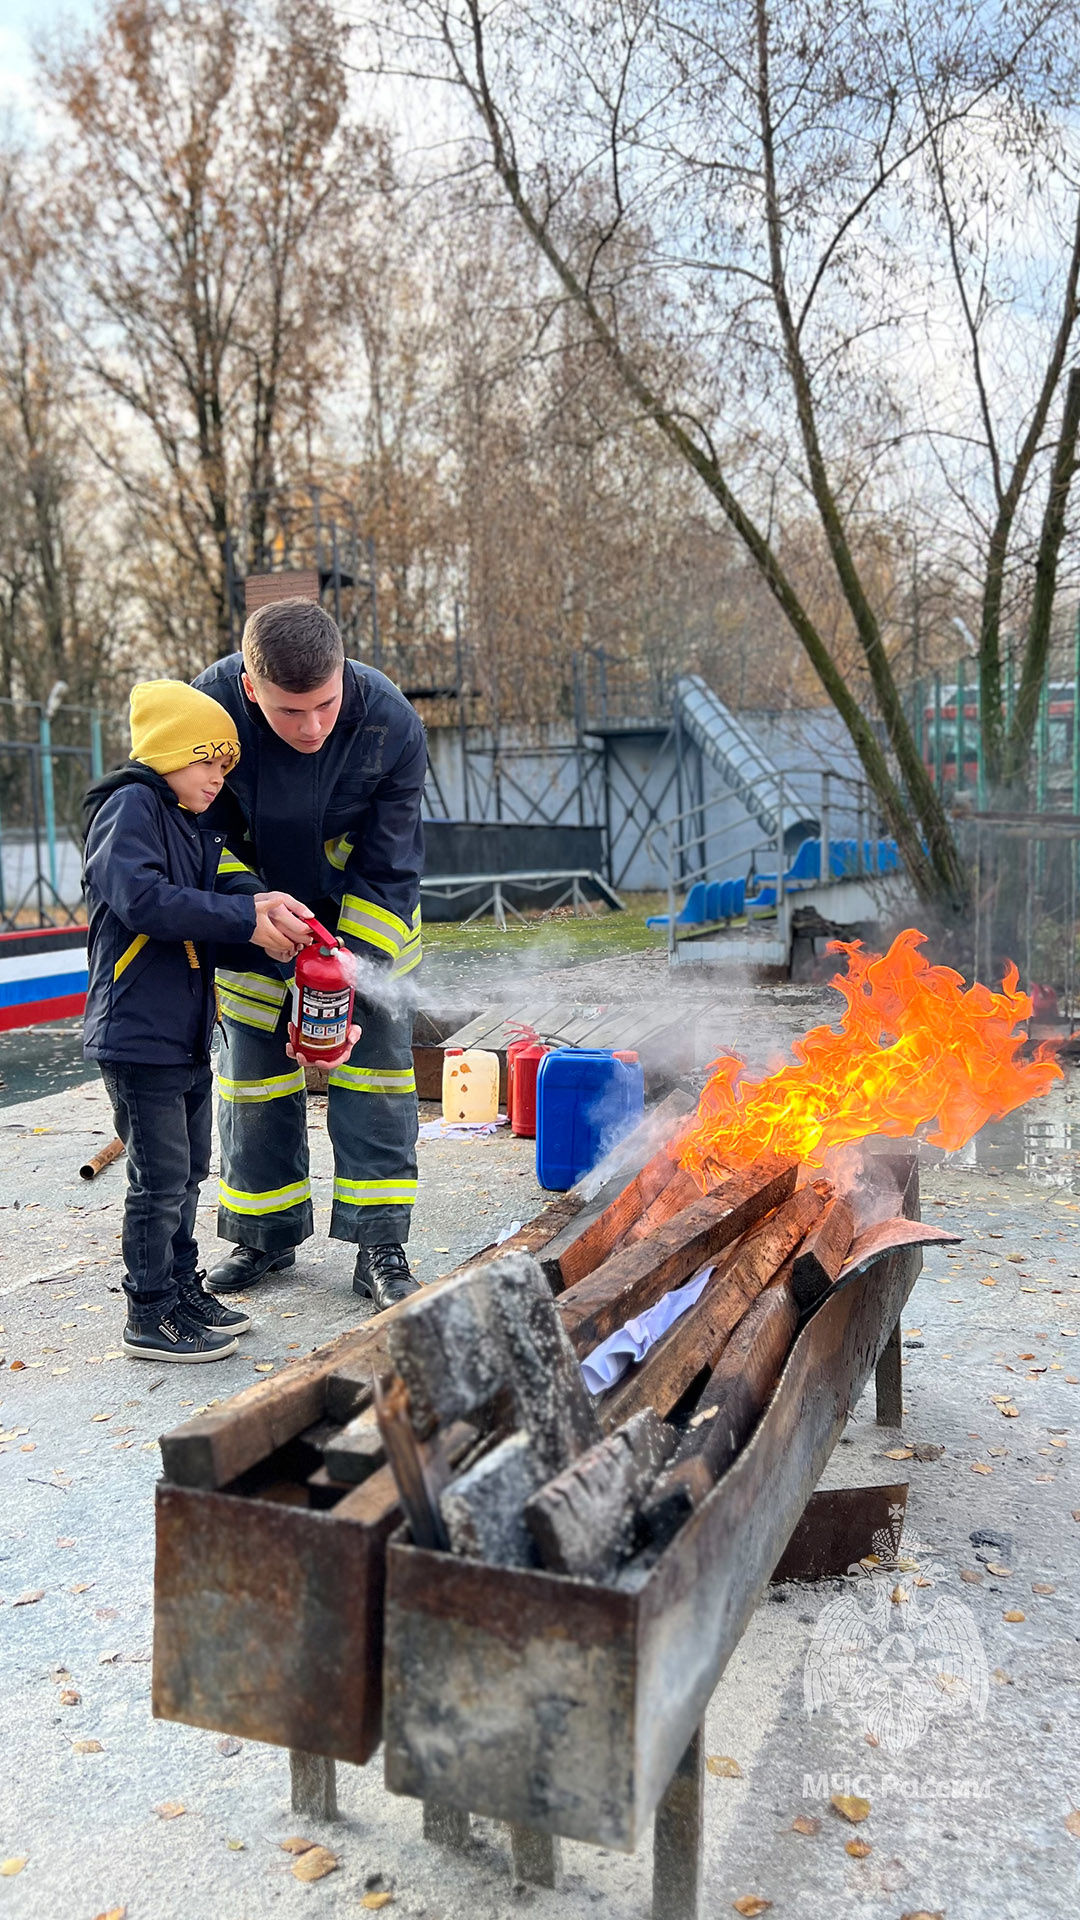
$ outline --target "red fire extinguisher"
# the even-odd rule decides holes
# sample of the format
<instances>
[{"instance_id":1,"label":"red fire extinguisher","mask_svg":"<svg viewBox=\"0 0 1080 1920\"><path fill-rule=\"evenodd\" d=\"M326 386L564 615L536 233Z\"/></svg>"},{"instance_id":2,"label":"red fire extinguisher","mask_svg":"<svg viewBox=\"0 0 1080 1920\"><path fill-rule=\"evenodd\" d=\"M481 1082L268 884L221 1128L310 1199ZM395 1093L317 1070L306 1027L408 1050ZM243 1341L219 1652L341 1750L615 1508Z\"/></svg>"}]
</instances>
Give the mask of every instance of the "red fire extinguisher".
<instances>
[{"instance_id":1,"label":"red fire extinguisher","mask_svg":"<svg viewBox=\"0 0 1080 1920\"><path fill-rule=\"evenodd\" d=\"M345 965L346 957L333 935L311 916L305 919L315 936L315 943L302 949L297 959L293 987L292 1020L289 1027L289 1038L294 1051L312 1059L326 1058L346 1051L352 1018L354 994Z\"/></svg>"}]
</instances>

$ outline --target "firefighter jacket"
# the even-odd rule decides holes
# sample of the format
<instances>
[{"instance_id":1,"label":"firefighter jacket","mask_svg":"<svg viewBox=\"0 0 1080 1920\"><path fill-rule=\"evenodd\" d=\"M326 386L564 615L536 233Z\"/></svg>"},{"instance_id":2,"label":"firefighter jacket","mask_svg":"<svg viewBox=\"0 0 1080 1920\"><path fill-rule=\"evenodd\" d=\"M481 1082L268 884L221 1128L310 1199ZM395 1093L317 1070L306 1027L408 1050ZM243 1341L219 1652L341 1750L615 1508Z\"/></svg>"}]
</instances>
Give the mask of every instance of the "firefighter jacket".
<instances>
[{"instance_id":1,"label":"firefighter jacket","mask_svg":"<svg viewBox=\"0 0 1080 1920\"><path fill-rule=\"evenodd\" d=\"M84 800L84 890L88 908L88 990L84 1026L84 1055L92 1059L160 1066L197 1064L207 1059L215 1012L213 973L216 946L249 942L257 918L251 897L262 883L226 845L225 836L182 808L162 775L132 763L91 785Z\"/></svg>"},{"instance_id":2,"label":"firefighter jacket","mask_svg":"<svg viewBox=\"0 0 1080 1920\"><path fill-rule=\"evenodd\" d=\"M237 652L210 667L193 683L224 706L237 725L242 753L210 815L245 859L262 874L266 886L293 894L336 929L345 947L390 965L397 974L411 970L421 959L419 885L424 864L421 807L427 763L424 729L416 712L390 680L370 666L345 661L343 702L336 725L317 753L301 754L278 737L243 689L243 657Z\"/></svg>"}]
</instances>

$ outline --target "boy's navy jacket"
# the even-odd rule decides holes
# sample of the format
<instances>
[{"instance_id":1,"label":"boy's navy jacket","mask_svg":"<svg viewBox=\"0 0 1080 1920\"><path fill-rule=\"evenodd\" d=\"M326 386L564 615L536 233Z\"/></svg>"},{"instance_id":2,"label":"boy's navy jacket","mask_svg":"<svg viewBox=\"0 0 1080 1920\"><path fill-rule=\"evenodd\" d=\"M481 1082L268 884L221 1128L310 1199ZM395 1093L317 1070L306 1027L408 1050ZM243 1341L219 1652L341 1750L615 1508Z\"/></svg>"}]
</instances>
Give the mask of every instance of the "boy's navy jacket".
<instances>
[{"instance_id":1,"label":"boy's navy jacket","mask_svg":"<svg viewBox=\"0 0 1080 1920\"><path fill-rule=\"evenodd\" d=\"M182 809L163 776L133 762L91 785L84 799L84 886L89 912L88 945L89 982L84 1027L84 1055L93 1059L151 1065L191 1065L207 1059L215 1012L213 984L214 947L248 941L257 921L251 896L263 883L226 848L223 832L198 825L198 818Z\"/></svg>"},{"instance_id":2,"label":"boy's navy jacket","mask_svg":"<svg viewBox=\"0 0 1080 1920\"><path fill-rule=\"evenodd\" d=\"M227 833L230 845L262 875L266 886L291 893L336 928L346 946L391 963L400 974L420 960L419 886L424 856L421 805L427 766L426 740L420 718L393 682L376 670L355 661L345 661L343 702L334 728L317 753L301 754L279 738L243 689L243 656L236 652L207 669L193 684L225 707L237 728L242 753L209 817Z\"/></svg>"}]
</instances>

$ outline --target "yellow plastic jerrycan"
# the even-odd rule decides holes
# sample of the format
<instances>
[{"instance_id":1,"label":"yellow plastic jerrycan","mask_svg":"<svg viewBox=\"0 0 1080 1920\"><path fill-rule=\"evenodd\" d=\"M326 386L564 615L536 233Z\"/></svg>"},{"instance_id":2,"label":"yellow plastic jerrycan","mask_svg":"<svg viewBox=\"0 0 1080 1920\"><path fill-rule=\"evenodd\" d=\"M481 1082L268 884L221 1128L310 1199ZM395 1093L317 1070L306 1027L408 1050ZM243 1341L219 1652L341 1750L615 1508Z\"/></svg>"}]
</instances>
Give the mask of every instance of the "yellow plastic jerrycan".
<instances>
[{"instance_id":1,"label":"yellow plastic jerrycan","mask_svg":"<svg viewBox=\"0 0 1080 1920\"><path fill-rule=\"evenodd\" d=\"M448 1123L479 1122L495 1120L498 1114L500 1068L498 1054L483 1049L446 1049L444 1056L442 1088L443 1119Z\"/></svg>"}]
</instances>

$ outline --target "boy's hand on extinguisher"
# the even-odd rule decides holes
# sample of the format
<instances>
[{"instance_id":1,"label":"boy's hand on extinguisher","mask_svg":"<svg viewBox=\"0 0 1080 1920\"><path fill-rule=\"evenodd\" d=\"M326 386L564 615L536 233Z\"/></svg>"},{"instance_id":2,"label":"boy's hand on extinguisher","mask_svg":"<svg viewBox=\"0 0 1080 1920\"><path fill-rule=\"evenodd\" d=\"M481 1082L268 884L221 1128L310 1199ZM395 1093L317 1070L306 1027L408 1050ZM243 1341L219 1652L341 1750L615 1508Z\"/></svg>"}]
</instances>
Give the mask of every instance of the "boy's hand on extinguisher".
<instances>
[{"instance_id":1,"label":"boy's hand on extinguisher","mask_svg":"<svg viewBox=\"0 0 1080 1920\"><path fill-rule=\"evenodd\" d=\"M289 946L290 952L283 955L277 953L276 958L292 958L296 951L312 942L314 936L309 925L310 909L290 894L279 890L257 893L253 898L257 913L260 917L264 911L279 937L279 941Z\"/></svg>"},{"instance_id":2,"label":"boy's hand on extinguisher","mask_svg":"<svg viewBox=\"0 0 1080 1920\"><path fill-rule=\"evenodd\" d=\"M349 1027L346 1044L334 1054L319 1053L310 1055L293 1048L291 1042L287 1042L285 1051L288 1056L302 1064L319 1065L332 1069L344 1063L348 1058L353 1048L361 1036L362 1030L361 1026L354 1024Z\"/></svg>"},{"instance_id":3,"label":"boy's hand on extinguisher","mask_svg":"<svg viewBox=\"0 0 1080 1920\"><path fill-rule=\"evenodd\" d=\"M280 962L287 962L295 958L301 947L309 943L311 936L307 927L284 903L291 900L291 896L269 893L253 896L256 913L256 926L250 937L253 944L262 948L270 958ZM294 936L292 928L299 930ZM292 901L292 907L300 904Z\"/></svg>"}]
</instances>

